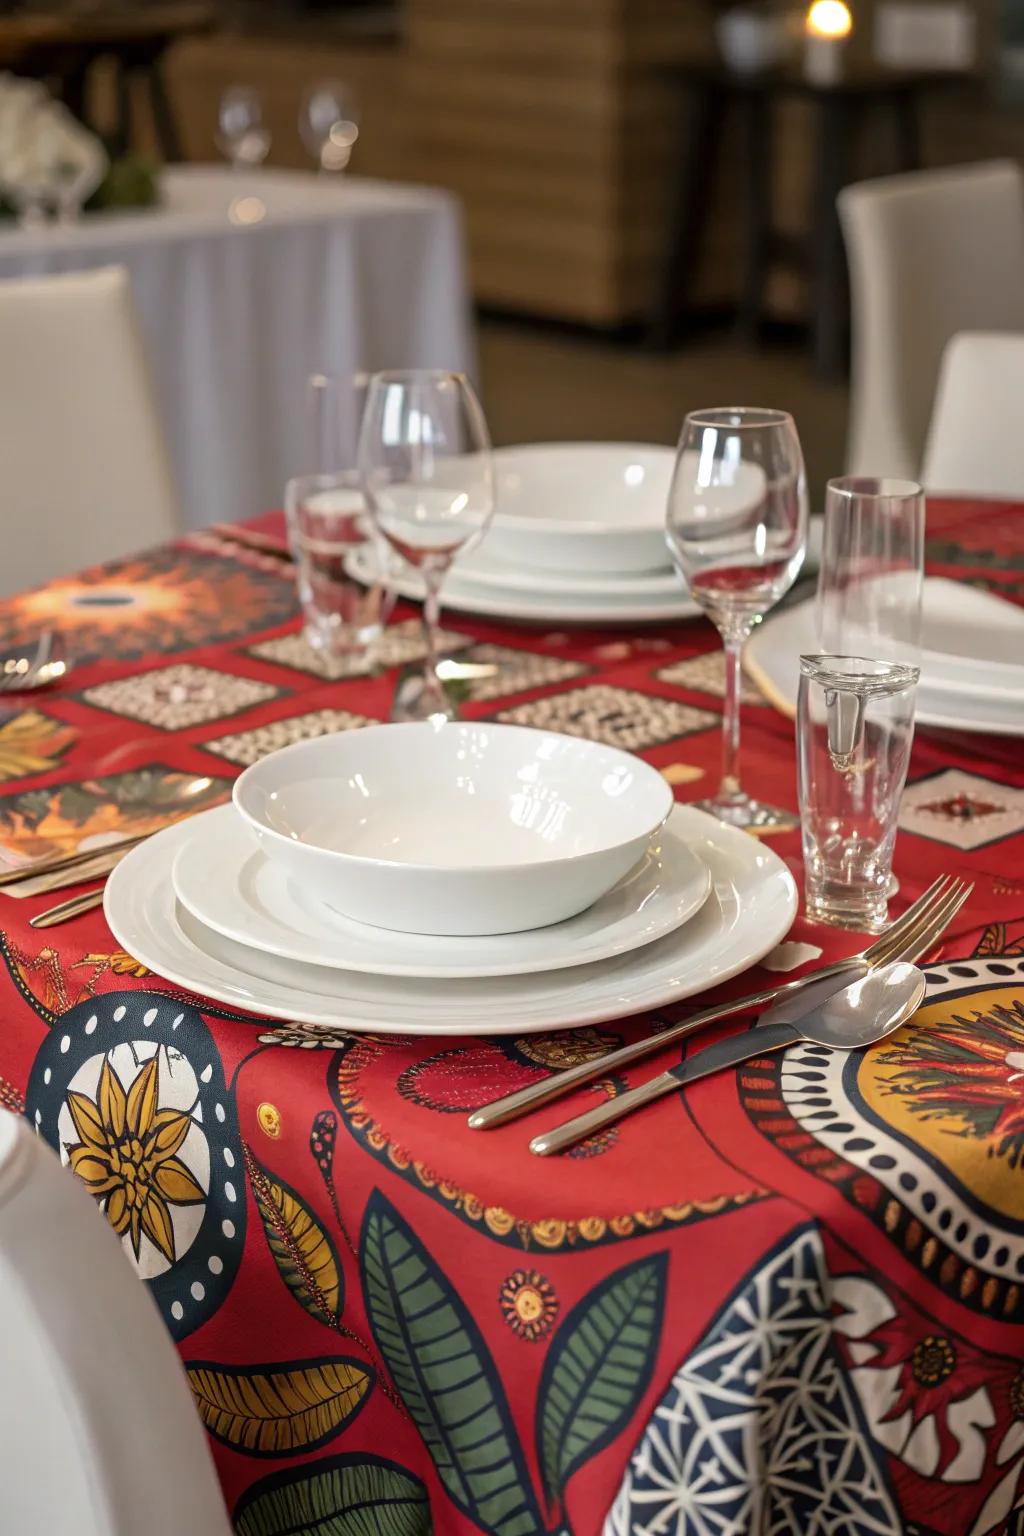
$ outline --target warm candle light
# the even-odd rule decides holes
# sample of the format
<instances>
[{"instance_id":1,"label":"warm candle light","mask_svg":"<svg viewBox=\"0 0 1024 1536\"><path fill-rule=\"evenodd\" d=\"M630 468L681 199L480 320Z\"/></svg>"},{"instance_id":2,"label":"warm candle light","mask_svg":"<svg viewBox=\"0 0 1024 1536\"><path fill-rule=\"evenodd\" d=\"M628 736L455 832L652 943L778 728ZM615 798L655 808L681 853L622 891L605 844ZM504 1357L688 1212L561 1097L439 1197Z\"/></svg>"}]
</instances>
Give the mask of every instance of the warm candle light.
<instances>
[{"instance_id":1,"label":"warm candle light","mask_svg":"<svg viewBox=\"0 0 1024 1536\"><path fill-rule=\"evenodd\" d=\"M814 0L808 11L806 19L806 30L810 36L832 39L841 39L847 37L852 29L852 17L849 7L841 0Z\"/></svg>"}]
</instances>

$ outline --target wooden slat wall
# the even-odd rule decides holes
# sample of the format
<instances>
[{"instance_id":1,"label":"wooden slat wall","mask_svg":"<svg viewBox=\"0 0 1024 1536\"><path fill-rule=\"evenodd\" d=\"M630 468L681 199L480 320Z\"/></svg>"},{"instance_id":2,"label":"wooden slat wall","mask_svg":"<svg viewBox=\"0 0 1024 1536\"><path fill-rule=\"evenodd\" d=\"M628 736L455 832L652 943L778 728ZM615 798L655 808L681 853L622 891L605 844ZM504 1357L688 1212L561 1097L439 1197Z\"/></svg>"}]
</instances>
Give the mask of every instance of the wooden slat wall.
<instances>
[{"instance_id":1,"label":"wooden slat wall","mask_svg":"<svg viewBox=\"0 0 1024 1536\"><path fill-rule=\"evenodd\" d=\"M240 78L262 88L274 136L273 161L282 164L307 164L294 124L299 97L309 80L334 74L352 82L361 100L363 121L355 168L363 174L425 181L450 187L464 202L475 293L486 304L600 325L614 324L647 311L664 247L666 211L681 152L683 100L667 66L678 60L710 60L714 52L710 7L701 0L406 0L406 30L402 44L323 45L222 36L183 44L173 56L172 88L185 109L186 148L197 159L211 156L218 94ZM695 296L714 303L735 296L738 261L737 213L740 149L733 129L724 146L718 176L709 180L706 249ZM783 227L796 230L805 223L814 136L804 107L793 105L780 124L775 210ZM949 107L929 121L928 150L939 158L976 158L1007 141L1006 120ZM869 50L874 0L853 0L857 20L856 47ZM998 0L975 0L986 50L991 46ZM783 281L775 295L782 313L798 313L803 301L800 286Z\"/></svg>"}]
</instances>

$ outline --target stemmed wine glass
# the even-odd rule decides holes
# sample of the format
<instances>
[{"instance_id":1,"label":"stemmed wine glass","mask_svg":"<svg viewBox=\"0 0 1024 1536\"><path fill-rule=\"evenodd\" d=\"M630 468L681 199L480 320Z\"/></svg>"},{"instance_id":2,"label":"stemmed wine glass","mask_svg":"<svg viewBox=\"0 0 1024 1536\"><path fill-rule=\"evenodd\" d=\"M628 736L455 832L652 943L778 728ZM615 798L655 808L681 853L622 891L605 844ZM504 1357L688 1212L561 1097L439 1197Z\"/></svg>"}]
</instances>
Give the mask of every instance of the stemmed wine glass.
<instances>
[{"instance_id":1,"label":"stemmed wine glass","mask_svg":"<svg viewBox=\"0 0 1024 1536\"><path fill-rule=\"evenodd\" d=\"M217 145L236 171L251 170L261 165L268 155L271 142L270 130L264 123L261 97L255 88L244 86L232 86L225 90L220 99L218 113Z\"/></svg>"},{"instance_id":2,"label":"stemmed wine glass","mask_svg":"<svg viewBox=\"0 0 1024 1536\"><path fill-rule=\"evenodd\" d=\"M300 136L305 147L313 158L319 170L330 173L343 171L348 165L359 131L355 102L351 90L339 81L326 80L315 83L305 91L300 108L298 124Z\"/></svg>"},{"instance_id":3,"label":"stemmed wine glass","mask_svg":"<svg viewBox=\"0 0 1024 1536\"><path fill-rule=\"evenodd\" d=\"M456 710L437 674L441 586L455 557L485 533L494 512L494 482L490 439L483 411L466 376L440 370L377 373L371 380L360 435L358 458L361 481L370 515L389 545L421 574L425 589L423 612L425 659L423 684L413 707L402 706L401 718L455 718Z\"/></svg>"},{"instance_id":4,"label":"stemmed wine glass","mask_svg":"<svg viewBox=\"0 0 1024 1536\"><path fill-rule=\"evenodd\" d=\"M741 787L739 774L741 650L752 629L792 586L803 560L807 529L807 499L804 464L797 431L789 413L741 406L693 412L687 416L681 433L669 497L666 532L670 552L693 597L722 634L726 652L722 779L717 794L700 807L738 827L779 825L788 820L783 814L750 798Z\"/></svg>"}]
</instances>

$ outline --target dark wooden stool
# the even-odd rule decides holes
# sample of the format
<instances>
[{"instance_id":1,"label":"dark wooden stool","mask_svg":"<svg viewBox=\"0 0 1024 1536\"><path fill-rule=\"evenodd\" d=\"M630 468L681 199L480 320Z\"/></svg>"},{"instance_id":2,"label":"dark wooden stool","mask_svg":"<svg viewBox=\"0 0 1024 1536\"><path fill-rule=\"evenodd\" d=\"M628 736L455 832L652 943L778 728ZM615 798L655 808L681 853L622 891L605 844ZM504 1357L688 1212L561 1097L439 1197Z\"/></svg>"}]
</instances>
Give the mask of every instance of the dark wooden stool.
<instances>
[{"instance_id":1,"label":"dark wooden stool","mask_svg":"<svg viewBox=\"0 0 1024 1536\"><path fill-rule=\"evenodd\" d=\"M737 322L743 335L754 337L763 317L766 281L771 268L780 261L796 265L808 274L811 283L813 350L816 368L821 377L837 378L845 369L848 306L844 252L836 208L836 196L849 178L860 131L869 115L888 114L895 128L892 171L910 171L921 166L920 103L926 90L965 77L934 73L900 73L878 70L851 72L832 85L819 85L795 71L740 75L719 66L672 67L688 97L678 177L675 186L662 274L647 331L648 344L657 351L670 348L686 315L686 296L694 283L707 217L709 193L719 166L723 130L729 112L737 113L743 125L742 223L743 237L743 274ZM795 242L780 235L773 227L771 202L774 165L774 116L777 103L792 97L810 100L816 119L816 168L811 227L806 240Z\"/></svg>"},{"instance_id":2,"label":"dark wooden stool","mask_svg":"<svg viewBox=\"0 0 1024 1536\"><path fill-rule=\"evenodd\" d=\"M106 10L25 14L0 18L0 66L20 74L55 80L68 109L80 120L87 123L86 85L90 68L99 58L112 58L116 65L118 121L112 149L122 154L132 146L131 81L134 77L146 81L160 153L169 162L183 158L178 128L165 86L162 68L167 49L180 38L209 31L215 24L215 14L210 4L186 2L129 7L123 4Z\"/></svg>"}]
</instances>

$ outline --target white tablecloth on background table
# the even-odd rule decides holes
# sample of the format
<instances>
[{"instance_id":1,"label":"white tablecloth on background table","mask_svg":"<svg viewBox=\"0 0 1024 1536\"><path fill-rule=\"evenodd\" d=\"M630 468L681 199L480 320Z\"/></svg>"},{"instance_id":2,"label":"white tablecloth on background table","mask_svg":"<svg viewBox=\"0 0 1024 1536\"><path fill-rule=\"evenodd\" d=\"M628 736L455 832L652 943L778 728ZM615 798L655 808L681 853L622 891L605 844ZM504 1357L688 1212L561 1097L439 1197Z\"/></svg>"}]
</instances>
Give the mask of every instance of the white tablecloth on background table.
<instances>
[{"instance_id":1,"label":"white tablecloth on background table","mask_svg":"<svg viewBox=\"0 0 1024 1536\"><path fill-rule=\"evenodd\" d=\"M307 469L306 382L314 370L346 375L385 368L432 367L474 370L459 205L444 191L348 178L328 179L309 173L266 170L245 175L220 167L180 166L165 170L159 208L87 217L73 228L9 229L0 234L0 277L36 275L122 264L130 274L189 527L248 516L257 508L280 504L285 478Z\"/></svg>"}]
</instances>

